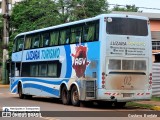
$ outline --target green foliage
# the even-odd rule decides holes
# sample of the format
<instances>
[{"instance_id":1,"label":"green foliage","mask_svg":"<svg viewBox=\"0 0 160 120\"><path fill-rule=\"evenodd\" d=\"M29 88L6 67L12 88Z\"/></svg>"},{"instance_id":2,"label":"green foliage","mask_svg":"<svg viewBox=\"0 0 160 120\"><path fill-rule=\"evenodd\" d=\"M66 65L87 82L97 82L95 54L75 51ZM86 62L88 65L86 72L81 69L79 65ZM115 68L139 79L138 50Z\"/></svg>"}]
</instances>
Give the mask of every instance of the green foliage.
<instances>
[{"instance_id":1,"label":"green foliage","mask_svg":"<svg viewBox=\"0 0 160 120\"><path fill-rule=\"evenodd\" d=\"M50 0L25 0L15 5L12 12L11 17L11 23L10 23L12 28L18 32L23 32L37 29L42 28L49 26L51 26L59 23L58 18L58 12L57 7L54 1Z\"/></svg>"},{"instance_id":2,"label":"green foliage","mask_svg":"<svg viewBox=\"0 0 160 120\"><path fill-rule=\"evenodd\" d=\"M24 0L15 5L12 11L11 17L10 24L13 30L18 33L37 29L46 27L62 23L72 21L86 18L95 16L102 13L106 13L108 9L108 5L106 1L107 0Z\"/></svg>"},{"instance_id":3,"label":"green foliage","mask_svg":"<svg viewBox=\"0 0 160 120\"><path fill-rule=\"evenodd\" d=\"M155 101L160 101L160 97L152 97L152 99L150 100Z\"/></svg>"},{"instance_id":4,"label":"green foliage","mask_svg":"<svg viewBox=\"0 0 160 120\"><path fill-rule=\"evenodd\" d=\"M19 33L29 31L46 27L55 25L60 23L59 18L59 11L58 11L56 3L52 0L22 0L24 1L17 3L19 4L15 4L14 9L13 7L10 21L10 26L12 29L10 36L10 40L9 47L10 55L11 53L11 52L13 44L13 40L15 36Z\"/></svg>"},{"instance_id":5,"label":"green foliage","mask_svg":"<svg viewBox=\"0 0 160 120\"><path fill-rule=\"evenodd\" d=\"M153 105L147 104L142 104L134 102L127 102L126 106L129 107L135 107L147 109L152 109L153 107Z\"/></svg>"},{"instance_id":6,"label":"green foliage","mask_svg":"<svg viewBox=\"0 0 160 120\"><path fill-rule=\"evenodd\" d=\"M108 6L106 2L104 1L106 0L87 0L84 2L84 6L87 6L85 7L86 15L87 16L92 17L97 15L101 13L106 13L106 12L108 8Z\"/></svg>"},{"instance_id":7,"label":"green foliage","mask_svg":"<svg viewBox=\"0 0 160 120\"><path fill-rule=\"evenodd\" d=\"M106 0L59 0L57 4L58 5L61 12L60 14L60 18L61 22L68 22L82 19L86 18L93 17L99 14L106 13L108 12L108 2L107 4Z\"/></svg>"},{"instance_id":8,"label":"green foliage","mask_svg":"<svg viewBox=\"0 0 160 120\"><path fill-rule=\"evenodd\" d=\"M115 7L111 10L114 11L120 11L133 12L138 12L138 8L134 5L127 5L124 7L120 7L118 5L114 6Z\"/></svg>"}]
</instances>

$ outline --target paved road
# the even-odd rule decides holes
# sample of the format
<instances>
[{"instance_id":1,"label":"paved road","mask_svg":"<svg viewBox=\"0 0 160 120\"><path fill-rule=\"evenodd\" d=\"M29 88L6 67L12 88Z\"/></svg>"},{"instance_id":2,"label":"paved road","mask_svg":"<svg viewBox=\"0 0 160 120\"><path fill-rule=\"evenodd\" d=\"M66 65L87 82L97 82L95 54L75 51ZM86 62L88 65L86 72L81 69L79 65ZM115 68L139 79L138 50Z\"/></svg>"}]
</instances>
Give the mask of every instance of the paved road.
<instances>
[{"instance_id":1,"label":"paved road","mask_svg":"<svg viewBox=\"0 0 160 120\"><path fill-rule=\"evenodd\" d=\"M125 115L131 114L132 116L132 117L136 117L136 119L143 119L139 117L141 116L135 116L134 115L138 113L133 113L132 111L140 111L138 112L141 115L141 113L139 112L143 111L147 112L152 110L150 110L142 109L134 107L119 109L115 109L113 106L112 108L100 107L96 105L92 106L76 107L69 105L63 105L60 100L56 99L47 98L33 97L33 99L19 99L18 95L16 94L12 94L10 93L8 88L0 88L0 110L2 110L2 107L31 107L35 106L40 107L41 111L45 111L45 115L47 112L48 114L53 117L42 116L42 118L33 118L31 119L40 120L76 120L82 120L80 119L86 120L84 119L91 120L95 120L99 119L102 120L106 120L106 117L103 117L104 116L106 116L106 114L111 115L112 117L108 119L115 120L115 117L113 116L116 116L122 113ZM62 117L64 114L64 116L71 115L77 115L74 117ZM121 117L120 119L126 120L130 118L123 118ZM18 120L22 118L15 118L15 120L17 119ZM82 111L80 112L72 112L74 111ZM120 120L119 119L119 117L116 117L116 119ZM96 117L97 116L101 116L102 113L102 116L102 117ZM27 119L28 118L23 118L23 120ZM91 117L92 115L95 116L95 117ZM142 118L145 119L150 119L148 118ZM85 117L88 115L89 115L89 117ZM61 111L62 112L57 112L57 111ZM152 120L155 119L153 117ZM60 116L57 115L61 114L60 115ZM82 117L79 116L83 115L82 116ZM54 114L57 113L56 115ZM155 118L157 119L158 120L158 118ZM50 112L51 111L53 112ZM1 117L0 119L1 120Z\"/></svg>"}]
</instances>

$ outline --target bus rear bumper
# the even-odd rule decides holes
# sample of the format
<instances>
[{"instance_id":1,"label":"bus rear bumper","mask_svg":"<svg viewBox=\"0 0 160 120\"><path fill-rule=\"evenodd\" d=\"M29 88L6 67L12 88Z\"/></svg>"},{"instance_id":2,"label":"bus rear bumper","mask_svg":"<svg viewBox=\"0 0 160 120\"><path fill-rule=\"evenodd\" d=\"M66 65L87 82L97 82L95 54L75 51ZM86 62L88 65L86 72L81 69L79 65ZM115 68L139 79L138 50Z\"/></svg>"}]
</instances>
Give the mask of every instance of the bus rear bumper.
<instances>
[{"instance_id":1,"label":"bus rear bumper","mask_svg":"<svg viewBox=\"0 0 160 120\"><path fill-rule=\"evenodd\" d=\"M124 102L135 101L150 100L152 96L151 91L139 90L130 91L130 90L115 91L111 90L113 91L109 91L105 92L107 91L102 89L100 91L99 89L97 96L97 100L110 101Z\"/></svg>"}]
</instances>

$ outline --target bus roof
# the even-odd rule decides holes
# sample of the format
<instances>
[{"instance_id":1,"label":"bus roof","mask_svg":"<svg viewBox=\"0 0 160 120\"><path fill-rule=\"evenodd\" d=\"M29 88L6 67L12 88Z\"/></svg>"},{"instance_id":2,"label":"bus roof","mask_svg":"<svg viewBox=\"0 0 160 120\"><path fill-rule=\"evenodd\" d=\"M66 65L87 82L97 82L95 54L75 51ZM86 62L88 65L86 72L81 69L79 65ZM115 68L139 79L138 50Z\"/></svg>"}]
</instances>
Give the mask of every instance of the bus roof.
<instances>
[{"instance_id":1,"label":"bus roof","mask_svg":"<svg viewBox=\"0 0 160 120\"><path fill-rule=\"evenodd\" d=\"M31 31L21 33L16 36L16 37L25 35L35 33L42 32L48 30L57 29L55 28L60 28L72 25L75 25L81 23L92 21L97 20L104 17L126 17L126 15L124 14L100 14L100 15L90 18L85 19L72 22L61 24L49 27L44 28ZM127 15L131 18L144 19L148 20L148 18L146 17L131 15Z\"/></svg>"}]
</instances>

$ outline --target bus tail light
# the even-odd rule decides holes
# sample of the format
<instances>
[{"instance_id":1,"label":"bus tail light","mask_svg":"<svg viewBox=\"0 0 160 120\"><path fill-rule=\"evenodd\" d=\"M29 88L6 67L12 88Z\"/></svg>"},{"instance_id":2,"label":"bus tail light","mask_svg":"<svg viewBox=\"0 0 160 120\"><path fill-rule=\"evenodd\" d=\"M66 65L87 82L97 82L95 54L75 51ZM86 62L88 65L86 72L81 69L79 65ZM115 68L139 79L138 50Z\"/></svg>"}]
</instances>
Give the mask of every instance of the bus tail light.
<instances>
[{"instance_id":1,"label":"bus tail light","mask_svg":"<svg viewBox=\"0 0 160 120\"><path fill-rule=\"evenodd\" d=\"M105 88L105 74L106 73L102 72L102 88Z\"/></svg>"},{"instance_id":2,"label":"bus tail light","mask_svg":"<svg viewBox=\"0 0 160 120\"><path fill-rule=\"evenodd\" d=\"M148 90L152 89L152 73L150 73L149 76L149 86Z\"/></svg>"},{"instance_id":3,"label":"bus tail light","mask_svg":"<svg viewBox=\"0 0 160 120\"><path fill-rule=\"evenodd\" d=\"M149 84L152 84L152 73L150 73L149 76Z\"/></svg>"}]
</instances>

